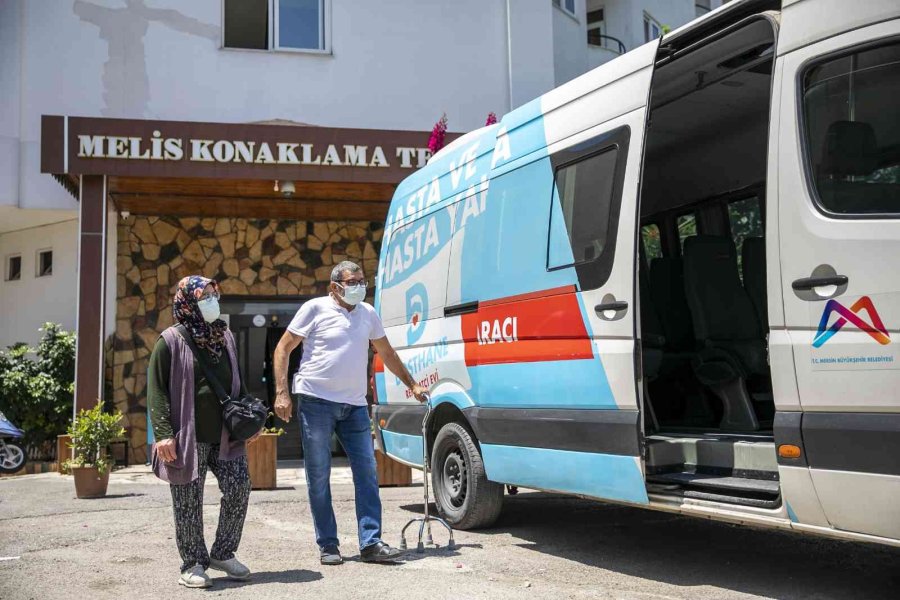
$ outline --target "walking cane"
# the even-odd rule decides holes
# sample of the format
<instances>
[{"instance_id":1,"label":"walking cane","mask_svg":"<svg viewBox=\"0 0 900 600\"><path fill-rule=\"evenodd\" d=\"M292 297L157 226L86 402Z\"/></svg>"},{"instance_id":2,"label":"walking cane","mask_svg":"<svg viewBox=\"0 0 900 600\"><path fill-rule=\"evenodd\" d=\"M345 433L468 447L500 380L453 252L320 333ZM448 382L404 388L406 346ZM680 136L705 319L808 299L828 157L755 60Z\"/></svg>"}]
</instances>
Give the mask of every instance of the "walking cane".
<instances>
[{"instance_id":1,"label":"walking cane","mask_svg":"<svg viewBox=\"0 0 900 600\"><path fill-rule=\"evenodd\" d=\"M447 522L438 516L429 516L429 473L430 469L428 457L427 440L427 432L432 410L430 402L430 396L426 395L426 412L422 424L423 454L423 477L424 499L424 516L412 519L406 523L401 532L400 550L407 549L406 531L413 523L420 523L416 553L424 553L424 545L433 545L431 526L432 521L439 523L449 531L449 540L447 548L453 550L455 546L453 535L453 530Z\"/></svg>"}]
</instances>

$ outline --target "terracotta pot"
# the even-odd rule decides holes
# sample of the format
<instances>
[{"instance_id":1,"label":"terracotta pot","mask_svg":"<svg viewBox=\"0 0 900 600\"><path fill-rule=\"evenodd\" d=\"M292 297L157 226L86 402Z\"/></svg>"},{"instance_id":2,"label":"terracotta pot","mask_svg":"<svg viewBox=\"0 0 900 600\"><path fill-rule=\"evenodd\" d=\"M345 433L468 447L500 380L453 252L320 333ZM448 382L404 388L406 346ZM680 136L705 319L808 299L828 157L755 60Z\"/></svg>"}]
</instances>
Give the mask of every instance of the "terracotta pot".
<instances>
[{"instance_id":1,"label":"terracotta pot","mask_svg":"<svg viewBox=\"0 0 900 600\"><path fill-rule=\"evenodd\" d=\"M247 444L247 457L252 489L275 489L277 485L277 443L278 435L269 433L263 433L253 442Z\"/></svg>"},{"instance_id":2,"label":"terracotta pot","mask_svg":"<svg viewBox=\"0 0 900 600\"><path fill-rule=\"evenodd\" d=\"M83 499L104 497L106 495L109 479L109 470L101 475L96 467L73 467L71 471L74 477L77 498Z\"/></svg>"}]
</instances>

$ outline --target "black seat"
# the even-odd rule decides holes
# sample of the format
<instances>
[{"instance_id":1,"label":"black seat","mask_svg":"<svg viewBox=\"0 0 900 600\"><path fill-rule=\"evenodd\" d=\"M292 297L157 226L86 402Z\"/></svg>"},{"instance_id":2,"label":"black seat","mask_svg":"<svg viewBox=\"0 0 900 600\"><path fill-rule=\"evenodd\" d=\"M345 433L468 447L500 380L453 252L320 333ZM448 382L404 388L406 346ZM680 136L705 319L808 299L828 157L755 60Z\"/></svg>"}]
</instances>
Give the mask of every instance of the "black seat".
<instances>
[{"instance_id":1,"label":"black seat","mask_svg":"<svg viewBox=\"0 0 900 600\"><path fill-rule=\"evenodd\" d=\"M742 247L742 266L743 284L756 311L758 319L763 331L768 330L766 274L765 240L761 237L752 237L744 240Z\"/></svg>"},{"instance_id":2,"label":"black seat","mask_svg":"<svg viewBox=\"0 0 900 600\"><path fill-rule=\"evenodd\" d=\"M690 311L685 297L682 262L678 257L658 257L651 262L649 274L650 293L657 311L665 340L659 372L659 379L655 390L661 404L657 410L659 417L669 425L696 427L707 427L717 424L714 407L710 405L703 392L698 386L692 371L692 364L697 348Z\"/></svg>"},{"instance_id":3,"label":"black seat","mask_svg":"<svg viewBox=\"0 0 900 600\"><path fill-rule=\"evenodd\" d=\"M830 211L841 213L876 213L892 211L896 204L898 186L894 183L869 181L862 182L857 179L867 177L879 168L879 151L874 127L865 121L833 121L829 126L825 136L820 162L817 166L817 186L820 197Z\"/></svg>"},{"instance_id":4,"label":"black seat","mask_svg":"<svg viewBox=\"0 0 900 600\"><path fill-rule=\"evenodd\" d=\"M641 338L643 357L643 374L648 379L654 379L658 374L662 360L665 341L662 328L659 321L658 313L650 293L646 270L642 266L639 270L639 280L641 331Z\"/></svg>"},{"instance_id":5,"label":"black seat","mask_svg":"<svg viewBox=\"0 0 900 600\"><path fill-rule=\"evenodd\" d=\"M666 339L666 349L673 352L689 352L694 350L696 346L691 315L686 299L683 275L682 262L679 258L669 257L660 257L653 260L650 267L649 281L650 291L659 315L663 333Z\"/></svg>"},{"instance_id":6,"label":"black seat","mask_svg":"<svg viewBox=\"0 0 900 600\"><path fill-rule=\"evenodd\" d=\"M706 235L700 235L686 239L684 249L684 278L686 299L693 318L695 336L703 348L695 359L694 366L698 379L710 388L723 402L724 413L722 427L746 430L758 430L759 423L745 383L749 376L768 375L765 341L755 308L739 278L735 245L730 237Z\"/></svg>"},{"instance_id":7,"label":"black seat","mask_svg":"<svg viewBox=\"0 0 900 600\"><path fill-rule=\"evenodd\" d=\"M693 319L695 336L704 346L724 349L734 354L748 373L761 374L767 371L764 337L755 308L739 278L735 247L731 238L723 236L701 235L686 239L685 243L684 270L685 294Z\"/></svg>"}]
</instances>

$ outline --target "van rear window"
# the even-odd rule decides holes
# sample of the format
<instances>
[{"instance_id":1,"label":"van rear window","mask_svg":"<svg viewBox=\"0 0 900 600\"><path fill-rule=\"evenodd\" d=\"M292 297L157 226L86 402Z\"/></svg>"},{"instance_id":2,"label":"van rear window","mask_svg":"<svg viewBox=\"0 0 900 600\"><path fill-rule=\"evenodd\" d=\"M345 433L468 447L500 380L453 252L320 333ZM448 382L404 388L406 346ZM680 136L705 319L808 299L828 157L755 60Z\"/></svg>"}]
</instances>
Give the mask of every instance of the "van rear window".
<instances>
[{"instance_id":1,"label":"van rear window","mask_svg":"<svg viewBox=\"0 0 900 600\"><path fill-rule=\"evenodd\" d=\"M802 98L804 112L807 167L818 204L826 212L835 215L858 215L895 217L900 214L900 120L897 113L897 99L900 95L900 42L867 48L814 64L804 72Z\"/></svg>"}]
</instances>

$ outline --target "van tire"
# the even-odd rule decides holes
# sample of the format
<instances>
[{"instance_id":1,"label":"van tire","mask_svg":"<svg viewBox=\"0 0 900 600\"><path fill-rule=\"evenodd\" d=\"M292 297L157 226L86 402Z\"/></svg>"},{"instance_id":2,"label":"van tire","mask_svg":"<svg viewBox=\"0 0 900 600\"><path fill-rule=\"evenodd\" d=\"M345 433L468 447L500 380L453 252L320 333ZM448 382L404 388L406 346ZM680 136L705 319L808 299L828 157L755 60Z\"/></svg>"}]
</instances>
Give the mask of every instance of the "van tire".
<instances>
[{"instance_id":1,"label":"van tire","mask_svg":"<svg viewBox=\"0 0 900 600\"><path fill-rule=\"evenodd\" d=\"M473 435L460 423L452 422L444 425L436 436L430 460L433 492L438 514L455 529L466 530L487 527L493 524L498 518L502 508L504 486L488 480L479 448Z\"/></svg>"}]
</instances>

